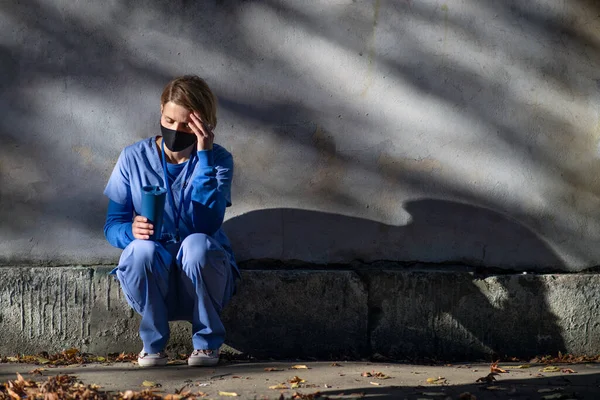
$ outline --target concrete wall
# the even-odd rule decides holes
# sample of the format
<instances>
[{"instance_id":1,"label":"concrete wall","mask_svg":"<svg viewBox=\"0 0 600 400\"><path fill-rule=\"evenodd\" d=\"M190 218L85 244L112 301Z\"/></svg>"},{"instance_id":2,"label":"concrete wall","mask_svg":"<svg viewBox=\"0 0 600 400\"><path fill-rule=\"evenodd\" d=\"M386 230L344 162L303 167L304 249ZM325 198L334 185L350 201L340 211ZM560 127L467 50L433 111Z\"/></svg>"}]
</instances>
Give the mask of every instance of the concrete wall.
<instances>
[{"instance_id":1,"label":"concrete wall","mask_svg":"<svg viewBox=\"0 0 600 400\"><path fill-rule=\"evenodd\" d=\"M220 99L218 142L231 150L235 158L234 208L229 209L227 227L240 260L270 258L321 263L386 260L465 263L478 266L523 269L581 270L596 265L600 259L599 171L600 133L600 7L592 0L555 1L431 0L379 1L324 0L84 2L61 0L3 1L0 7L0 264L92 265L116 263L119 252L104 242L102 231L106 202L101 192L122 147L158 133L160 90L172 76L193 72L206 78Z\"/></svg>"},{"instance_id":2,"label":"concrete wall","mask_svg":"<svg viewBox=\"0 0 600 400\"><path fill-rule=\"evenodd\" d=\"M224 311L224 322L228 331L226 344L239 352L261 358L356 358L381 356L399 360L414 359L456 360L495 359L514 356L525 357L557 353L596 356L600 347L600 324L596 316L600 301L597 294L600 277L596 274L521 274L484 277L467 272L433 271L419 268L405 269L388 263L376 269L348 270L245 270L239 291ZM101 355L112 352L138 352L142 346L138 336L139 317L130 310L117 283L107 273L108 267L24 268L0 268L0 355L35 354L41 351L57 352L71 347ZM191 328L189 322L172 323L171 337L167 350L174 352L191 352Z\"/></svg>"}]
</instances>

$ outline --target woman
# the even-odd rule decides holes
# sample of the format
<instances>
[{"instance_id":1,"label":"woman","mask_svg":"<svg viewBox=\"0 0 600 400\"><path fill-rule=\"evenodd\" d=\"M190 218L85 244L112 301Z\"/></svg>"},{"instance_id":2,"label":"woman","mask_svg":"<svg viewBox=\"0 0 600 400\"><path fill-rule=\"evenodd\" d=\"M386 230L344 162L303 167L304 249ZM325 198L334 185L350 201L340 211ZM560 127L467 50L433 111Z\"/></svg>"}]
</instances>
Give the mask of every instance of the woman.
<instances>
[{"instance_id":1,"label":"woman","mask_svg":"<svg viewBox=\"0 0 600 400\"><path fill-rule=\"evenodd\" d=\"M160 135L139 142L127 147L122 151L104 192L109 199L108 211L104 231L106 238L113 246L124 249L115 271L129 305L142 316L139 332L144 346L138 358L139 366L165 365L168 360L164 350L169 337L169 320L186 320L192 323L194 351L188 359L188 364L194 366L215 365L219 359L219 348L224 342L225 330L220 318L220 313L235 291L235 282L239 275L227 237L221 229L226 207L231 206L231 185L233 173L233 159L229 152L213 142L216 123L216 98L204 80L196 76L183 76L173 80L166 85L161 96ZM162 230L157 241L150 240L155 227L141 214L142 188L147 185L156 185L167 189Z\"/></svg>"}]
</instances>

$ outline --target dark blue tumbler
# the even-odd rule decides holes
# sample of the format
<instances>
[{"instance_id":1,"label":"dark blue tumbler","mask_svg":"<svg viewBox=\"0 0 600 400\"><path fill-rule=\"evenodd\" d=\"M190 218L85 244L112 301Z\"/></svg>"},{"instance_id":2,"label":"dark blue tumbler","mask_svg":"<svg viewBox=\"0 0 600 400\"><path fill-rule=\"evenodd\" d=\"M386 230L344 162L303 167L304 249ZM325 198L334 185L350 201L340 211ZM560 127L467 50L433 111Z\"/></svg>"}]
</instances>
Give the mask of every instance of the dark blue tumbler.
<instances>
[{"instance_id":1,"label":"dark blue tumbler","mask_svg":"<svg viewBox=\"0 0 600 400\"><path fill-rule=\"evenodd\" d=\"M141 215L147 218L152 225L154 233L150 236L150 240L158 241L161 237L164 210L166 195L166 189L160 186L149 185L142 187L142 206Z\"/></svg>"}]
</instances>

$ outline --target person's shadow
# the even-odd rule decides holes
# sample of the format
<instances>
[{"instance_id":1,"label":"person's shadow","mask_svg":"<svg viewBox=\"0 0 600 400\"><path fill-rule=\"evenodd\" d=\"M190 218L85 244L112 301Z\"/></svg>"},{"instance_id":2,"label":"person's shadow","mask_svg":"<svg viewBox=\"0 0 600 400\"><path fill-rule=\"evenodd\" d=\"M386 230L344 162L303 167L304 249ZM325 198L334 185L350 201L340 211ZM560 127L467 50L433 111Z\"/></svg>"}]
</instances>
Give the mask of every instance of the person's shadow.
<instances>
[{"instance_id":1,"label":"person's shadow","mask_svg":"<svg viewBox=\"0 0 600 400\"><path fill-rule=\"evenodd\" d=\"M257 286L253 282L246 288L242 280L239 299L234 298L224 317L228 330L228 345L256 356L267 355L278 357L363 357L378 354L394 359L434 358L449 360L549 354L566 350L560 328L547 303L546 286L536 271L560 268L564 264L544 241L524 225L498 212L467 204L443 200L426 199L406 203L403 208L408 214L407 225L394 226L363 219L328 213L295 209L270 209L254 211L228 220L224 225L242 269L316 270L333 270L357 275L363 293L325 283L326 290L346 298L328 309L328 304L336 299L313 293L301 294L303 304L294 304L294 297L310 288ZM349 315L365 321L350 321L344 307L354 310ZM253 297L252 310L243 299ZM359 305L347 302L364 303L364 314ZM329 314L326 320L318 315L323 312ZM306 284L301 278L295 283ZM360 344L364 331L364 345Z\"/></svg>"}]
</instances>

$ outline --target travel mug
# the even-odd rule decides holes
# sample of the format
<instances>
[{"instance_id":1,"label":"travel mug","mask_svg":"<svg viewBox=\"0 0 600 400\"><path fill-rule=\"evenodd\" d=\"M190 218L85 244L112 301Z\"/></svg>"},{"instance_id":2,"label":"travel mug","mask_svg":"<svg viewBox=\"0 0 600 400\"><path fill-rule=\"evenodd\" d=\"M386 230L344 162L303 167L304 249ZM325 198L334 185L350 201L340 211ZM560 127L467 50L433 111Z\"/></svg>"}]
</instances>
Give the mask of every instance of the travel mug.
<instances>
[{"instance_id":1,"label":"travel mug","mask_svg":"<svg viewBox=\"0 0 600 400\"><path fill-rule=\"evenodd\" d=\"M152 225L154 233L150 236L150 240L158 241L161 237L163 218L166 196L166 189L160 186L149 185L142 187L142 206L141 215L147 218Z\"/></svg>"}]
</instances>

